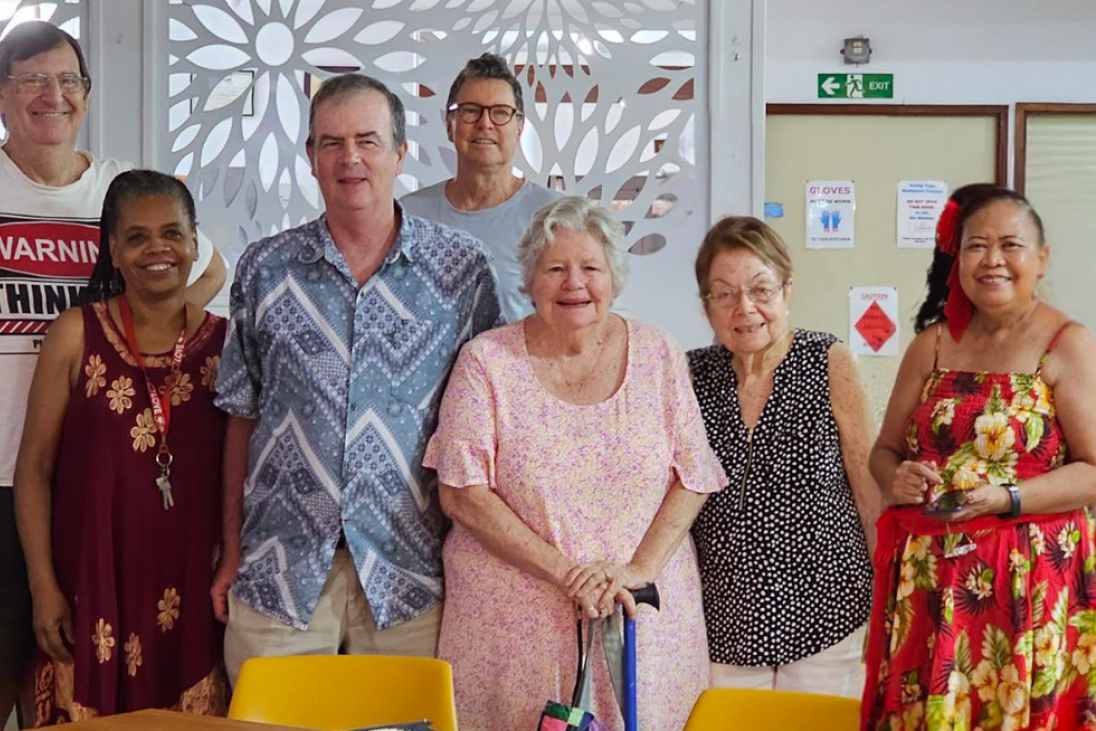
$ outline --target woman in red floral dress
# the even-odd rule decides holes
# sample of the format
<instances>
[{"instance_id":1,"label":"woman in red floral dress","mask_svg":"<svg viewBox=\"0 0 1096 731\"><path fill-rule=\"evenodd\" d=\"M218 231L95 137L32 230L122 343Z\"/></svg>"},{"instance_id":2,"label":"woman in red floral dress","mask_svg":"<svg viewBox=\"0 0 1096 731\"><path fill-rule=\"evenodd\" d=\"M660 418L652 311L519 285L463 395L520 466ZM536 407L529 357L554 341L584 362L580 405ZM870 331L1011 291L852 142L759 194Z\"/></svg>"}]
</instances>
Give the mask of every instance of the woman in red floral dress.
<instances>
[{"instance_id":1,"label":"woman in red floral dress","mask_svg":"<svg viewBox=\"0 0 1096 731\"><path fill-rule=\"evenodd\" d=\"M1085 328L1038 299L1035 287L1046 271L1049 252L1038 215L1023 196L989 184L957 189L941 218L927 299L917 318L918 335L903 359L881 433L871 456L871 470L892 504L879 523L876 581L862 719L862 729L1096 729L1096 561L1090 505L1096 501L1096 341Z\"/></svg>"},{"instance_id":2,"label":"woman in red floral dress","mask_svg":"<svg viewBox=\"0 0 1096 731\"><path fill-rule=\"evenodd\" d=\"M35 727L149 708L169 708L197 714L223 714L227 706L227 682L222 663L223 629L214 616L208 595L220 533L220 465L226 418L213 404L215 380L226 328L225 320L185 303L186 283L196 250L195 205L184 184L165 174L135 169L121 174L111 183L103 205L100 260L90 283L89 304L63 312L51 327L41 351L29 397L27 419L15 474L17 520L31 581L38 654L35 664Z\"/></svg>"}]
</instances>

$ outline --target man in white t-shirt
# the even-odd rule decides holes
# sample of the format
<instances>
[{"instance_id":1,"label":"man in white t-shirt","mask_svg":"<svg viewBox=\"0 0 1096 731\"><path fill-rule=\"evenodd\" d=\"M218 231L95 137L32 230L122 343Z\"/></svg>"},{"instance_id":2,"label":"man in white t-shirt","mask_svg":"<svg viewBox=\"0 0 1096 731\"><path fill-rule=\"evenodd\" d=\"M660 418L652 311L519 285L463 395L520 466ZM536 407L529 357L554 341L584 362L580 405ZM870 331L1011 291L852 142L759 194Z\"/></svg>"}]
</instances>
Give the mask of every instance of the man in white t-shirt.
<instances>
[{"instance_id":1,"label":"man in white t-shirt","mask_svg":"<svg viewBox=\"0 0 1096 731\"><path fill-rule=\"evenodd\" d=\"M108 186L118 173L133 168L131 164L109 159L99 160L76 148L76 140L87 111L91 81L81 49L71 36L45 21L32 21L15 26L0 44L0 113L9 136L0 151L0 419L4 425L0 432L0 726L5 722L17 697L33 644L30 590L14 519L12 484L29 389L42 340L55 317L78 302L97 259L100 244L99 217ZM207 239L201 242L187 298L203 308L222 287L226 273L223 262Z\"/></svg>"},{"instance_id":2,"label":"man in white t-shirt","mask_svg":"<svg viewBox=\"0 0 1096 731\"><path fill-rule=\"evenodd\" d=\"M483 241L493 255L504 319L511 322L521 319L532 312L531 301L518 290L522 279L516 253L517 244L536 211L562 195L526 179L514 177L512 163L525 122L522 87L500 56L484 54L478 58L470 60L451 86L446 107L447 134L457 153L457 172L455 177L404 196L400 201L407 212L468 232Z\"/></svg>"}]
</instances>

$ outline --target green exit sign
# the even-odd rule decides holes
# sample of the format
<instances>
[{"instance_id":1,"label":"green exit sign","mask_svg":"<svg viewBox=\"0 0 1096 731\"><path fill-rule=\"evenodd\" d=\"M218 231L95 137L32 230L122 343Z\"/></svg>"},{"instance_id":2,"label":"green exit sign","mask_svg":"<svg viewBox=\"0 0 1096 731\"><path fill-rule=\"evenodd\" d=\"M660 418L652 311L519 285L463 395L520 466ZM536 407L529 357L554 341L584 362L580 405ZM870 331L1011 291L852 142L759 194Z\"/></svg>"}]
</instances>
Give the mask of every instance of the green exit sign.
<instances>
[{"instance_id":1,"label":"green exit sign","mask_svg":"<svg viewBox=\"0 0 1096 731\"><path fill-rule=\"evenodd\" d=\"M894 83L892 74L818 74L818 99L846 99L879 98L889 99L893 98Z\"/></svg>"}]
</instances>

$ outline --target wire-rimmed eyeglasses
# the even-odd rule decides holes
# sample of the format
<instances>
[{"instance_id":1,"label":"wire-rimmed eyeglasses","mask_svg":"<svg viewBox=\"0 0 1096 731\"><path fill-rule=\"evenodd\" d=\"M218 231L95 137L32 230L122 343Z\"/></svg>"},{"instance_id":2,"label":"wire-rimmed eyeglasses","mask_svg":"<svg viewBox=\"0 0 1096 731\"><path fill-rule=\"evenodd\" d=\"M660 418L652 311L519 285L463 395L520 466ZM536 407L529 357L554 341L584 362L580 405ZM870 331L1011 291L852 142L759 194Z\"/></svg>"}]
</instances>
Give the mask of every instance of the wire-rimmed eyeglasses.
<instances>
[{"instance_id":1,"label":"wire-rimmed eyeglasses","mask_svg":"<svg viewBox=\"0 0 1096 731\"><path fill-rule=\"evenodd\" d=\"M29 73L18 75L8 75L8 79L15 82L20 93L41 93L48 89L55 78L61 92L68 95L86 92L90 85L90 79L75 73L64 73L53 76L39 73Z\"/></svg>"},{"instance_id":2,"label":"wire-rimmed eyeglasses","mask_svg":"<svg viewBox=\"0 0 1096 731\"><path fill-rule=\"evenodd\" d=\"M743 290L736 290L726 287L716 287L703 297L719 308L731 308L739 302L743 294L754 304L766 304L773 301L784 289L786 282L779 283L760 283Z\"/></svg>"}]
</instances>

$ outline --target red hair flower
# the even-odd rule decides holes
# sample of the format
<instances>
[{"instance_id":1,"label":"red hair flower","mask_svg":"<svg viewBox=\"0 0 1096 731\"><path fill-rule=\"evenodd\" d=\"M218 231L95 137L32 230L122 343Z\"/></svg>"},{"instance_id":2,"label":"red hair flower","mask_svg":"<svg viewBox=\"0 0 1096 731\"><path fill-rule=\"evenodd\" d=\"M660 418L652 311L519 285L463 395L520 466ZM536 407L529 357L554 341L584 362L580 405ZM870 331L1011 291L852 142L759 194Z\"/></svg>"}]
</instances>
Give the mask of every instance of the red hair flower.
<instances>
[{"instance_id":1,"label":"red hair flower","mask_svg":"<svg viewBox=\"0 0 1096 731\"><path fill-rule=\"evenodd\" d=\"M949 199L941 214L936 227L936 245L942 252L951 256L955 256L958 249L958 217L960 206L954 199Z\"/></svg>"}]
</instances>

